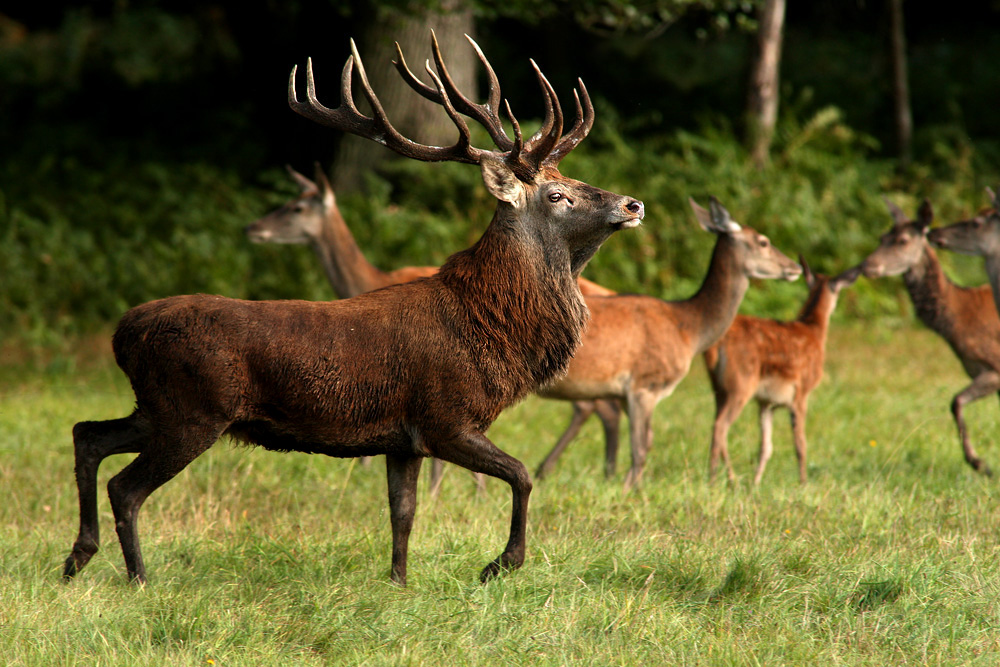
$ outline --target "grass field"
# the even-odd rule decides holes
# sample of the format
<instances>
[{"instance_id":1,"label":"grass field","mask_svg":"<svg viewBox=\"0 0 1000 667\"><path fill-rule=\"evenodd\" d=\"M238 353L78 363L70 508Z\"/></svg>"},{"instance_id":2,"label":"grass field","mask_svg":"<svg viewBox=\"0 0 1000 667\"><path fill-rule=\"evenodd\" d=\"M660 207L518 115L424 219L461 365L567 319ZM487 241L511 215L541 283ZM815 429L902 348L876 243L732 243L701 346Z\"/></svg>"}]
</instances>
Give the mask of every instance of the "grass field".
<instances>
[{"instance_id":1,"label":"grass field","mask_svg":"<svg viewBox=\"0 0 1000 667\"><path fill-rule=\"evenodd\" d=\"M451 468L437 501L422 488L410 553L408 589L388 582L390 539L383 466L297 454L282 455L218 444L147 502L139 521L151 584L141 589L127 585L106 495L100 499L104 547L74 582L64 585L58 576L78 528L70 428L75 421L123 416L133 405L127 382L112 363L107 338L72 343L59 353L4 348L0 370L0 662L6 665L545 665L992 665L1000 663L999 482L978 476L963 462L947 405L967 380L950 351L929 331L913 328L872 332L847 324L832 331L826 378L814 395L807 430L810 437L809 482L799 486L786 418L776 420L776 451L760 489L749 488L757 444L756 409L750 405L734 426L730 445L742 480L734 487L706 482L707 452L713 406L702 362L656 412L655 441L642 490L626 496L620 490L628 455L623 450L616 481L603 480L600 429L595 419L566 453L553 476L535 485L530 511L528 557L523 569L483 586L477 582L478 570L502 550L509 521L510 491L493 479L478 497L470 474ZM503 415L489 433L496 443L534 469L569 418L569 405L531 398ZM985 460L1000 470L997 403L986 399L968 409L969 426ZM102 486L129 458L115 456L100 469Z\"/></svg>"}]
</instances>

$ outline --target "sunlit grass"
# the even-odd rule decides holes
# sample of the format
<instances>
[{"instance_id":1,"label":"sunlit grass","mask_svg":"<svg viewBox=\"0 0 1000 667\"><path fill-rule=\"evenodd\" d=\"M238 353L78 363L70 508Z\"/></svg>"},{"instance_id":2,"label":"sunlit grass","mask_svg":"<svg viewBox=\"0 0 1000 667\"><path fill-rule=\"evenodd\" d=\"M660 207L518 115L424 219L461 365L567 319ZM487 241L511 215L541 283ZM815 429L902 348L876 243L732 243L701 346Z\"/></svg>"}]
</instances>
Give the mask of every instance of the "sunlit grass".
<instances>
[{"instance_id":1,"label":"sunlit grass","mask_svg":"<svg viewBox=\"0 0 1000 667\"><path fill-rule=\"evenodd\" d=\"M72 348L20 362L9 354L0 375L0 483L6 492L0 511L0 659L11 665L538 664L789 664L995 664L999 656L1000 577L997 482L973 474L962 458L947 403L968 380L945 345L924 329L868 332L856 324L832 331L825 382L813 393L809 418L809 482L799 485L786 418L775 420L775 453L760 489L749 487L757 446L756 409L750 405L731 430L731 449L740 479L736 486L706 483L707 451L713 405L701 361L656 414L656 434L643 489L626 497L620 490L628 452L622 452L618 479L604 482L601 431L595 419L570 447L549 479L536 483L531 502L528 558L524 569L482 587L478 571L505 543L510 511L510 489L494 479L480 498L468 473L451 468L437 501L422 487L410 555L409 588L401 589L388 582L390 536L383 466L295 454L281 455L219 443L145 503L139 524L151 583L141 590L127 585L106 496L99 498L104 546L74 583L62 584L59 571L75 536L77 516L70 430L76 420L120 417L132 407L132 394L102 344L74 357ZM532 398L504 414L489 433L496 443L534 468L570 418L567 405ZM970 428L983 458L999 467L997 404L986 399L967 410ZM125 456L110 458L101 469L101 485L128 461Z\"/></svg>"}]
</instances>

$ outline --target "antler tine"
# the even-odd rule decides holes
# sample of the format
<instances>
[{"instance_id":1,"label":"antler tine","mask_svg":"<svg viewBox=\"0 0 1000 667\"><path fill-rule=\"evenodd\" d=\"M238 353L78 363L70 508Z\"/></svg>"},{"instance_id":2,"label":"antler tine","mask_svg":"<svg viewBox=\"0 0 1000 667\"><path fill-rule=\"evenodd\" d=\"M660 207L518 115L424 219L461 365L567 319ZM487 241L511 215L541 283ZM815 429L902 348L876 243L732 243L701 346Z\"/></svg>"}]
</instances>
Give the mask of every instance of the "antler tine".
<instances>
[{"instance_id":1,"label":"antler tine","mask_svg":"<svg viewBox=\"0 0 1000 667\"><path fill-rule=\"evenodd\" d=\"M460 138L452 148L464 151L477 162L481 154L486 151L472 147L470 130L466 122L459 114L453 105L447 93L441 80L430 67L429 63L425 63L426 70L434 83L440 97L442 105L458 129L460 134Z\"/></svg>"},{"instance_id":2,"label":"antler tine","mask_svg":"<svg viewBox=\"0 0 1000 667\"><path fill-rule=\"evenodd\" d=\"M535 71L546 98L546 112L543 124L527 143L527 152L535 165L540 165L550 154L560 139L563 126L563 115L558 98L553 88L532 58L531 64Z\"/></svg>"},{"instance_id":3,"label":"antler tine","mask_svg":"<svg viewBox=\"0 0 1000 667\"><path fill-rule=\"evenodd\" d=\"M470 36L466 36L486 69L490 84L487 104L477 104L464 95L458 88L447 69L435 34L432 29L432 52L439 77L444 85L444 89L456 110L472 118L485 128L496 145L502 151L509 151L514 144L506 134L499 116L500 93L498 80L491 66L480 48ZM443 103L439 90L420 81L407 65L400 46L396 43L398 60L392 61L406 83L424 97L436 103Z\"/></svg>"},{"instance_id":4,"label":"antler tine","mask_svg":"<svg viewBox=\"0 0 1000 667\"><path fill-rule=\"evenodd\" d=\"M454 145L447 147L428 146L411 141L399 133L390 123L379 100L371 87L355 44L352 38L351 43L352 54L348 58L341 75L341 101L337 109L330 109L321 104L316 97L311 58L307 62L307 100L303 102L298 101L295 89L297 66L293 68L289 79L288 100L290 107L298 113L318 123L370 139L406 157L423 161L454 161L475 164L479 163L483 151L471 147L468 127L458 115L448 99L440 82L436 81L438 88L434 99L443 105L460 132L460 138ZM372 108L374 117L370 118L360 113L353 102L352 85L353 66L356 61L365 96Z\"/></svg>"},{"instance_id":5,"label":"antler tine","mask_svg":"<svg viewBox=\"0 0 1000 667\"><path fill-rule=\"evenodd\" d=\"M574 149L589 133L592 128L595 117L594 108L585 85L582 79L578 79L580 93L574 88L574 96L576 107L576 121L570 131L562 137L557 145L545 160L546 164L556 166L563 157ZM583 102L581 105L581 93Z\"/></svg>"}]
</instances>

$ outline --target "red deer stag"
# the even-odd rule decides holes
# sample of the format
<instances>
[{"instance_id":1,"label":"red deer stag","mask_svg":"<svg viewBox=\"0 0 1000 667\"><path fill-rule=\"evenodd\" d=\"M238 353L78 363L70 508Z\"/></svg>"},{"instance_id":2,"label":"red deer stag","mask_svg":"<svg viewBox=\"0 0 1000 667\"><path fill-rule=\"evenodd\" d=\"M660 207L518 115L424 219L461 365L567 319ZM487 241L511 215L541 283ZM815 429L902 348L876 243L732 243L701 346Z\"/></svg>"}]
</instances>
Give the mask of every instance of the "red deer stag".
<instances>
[{"instance_id":1,"label":"red deer stag","mask_svg":"<svg viewBox=\"0 0 1000 667\"><path fill-rule=\"evenodd\" d=\"M257 243L308 244L313 247L338 298L349 298L368 291L433 275L438 271L438 267L403 267L390 272L383 271L368 261L356 242L339 209L333 189L320 164L316 162L314 182L287 165L288 171L302 191L298 197L247 226L245 232L251 241ZM618 404L612 401L581 401L575 403L572 420L563 437L571 440L588 417L596 411L602 422L609 448L617 451L620 411ZM610 295L614 292L580 276L578 283L583 296ZM439 459L433 459L431 474L431 494L436 495L442 479L443 467ZM483 477L477 473L477 485L483 489Z\"/></svg>"},{"instance_id":2,"label":"red deer stag","mask_svg":"<svg viewBox=\"0 0 1000 667\"><path fill-rule=\"evenodd\" d=\"M455 144L444 147L420 145L400 135L385 116L352 41L352 52L341 74L341 105L331 110L318 102L310 60L307 70L305 102L296 96L296 67L289 78L288 99L293 110L321 124L369 138L411 159L479 164L488 191L499 200L490 226L473 246L450 257L435 276L334 302L246 301L203 295L171 297L135 307L124 315L112 339L116 361L129 378L136 397L136 410L124 419L79 423L73 428L81 530L63 569L65 577L74 577L98 549L96 475L99 462L110 454L131 452L139 455L109 482L108 489L129 580L146 582L136 523L140 507L147 497L225 435L278 452L294 451L344 457L385 454L392 539L391 579L406 584L407 546L415 512L417 477L423 457L433 456L506 481L513 497L509 539L502 553L480 572L482 581L524 563L530 478L524 465L495 446L484 433L501 411L565 370L589 316L575 280L589 259L613 232L641 224L643 203L560 175L557 164L589 132L594 110L581 82L576 123L564 135L562 112L554 90L532 61L546 104L542 128L526 141L507 104L514 137L505 132L499 116L499 93L491 67L473 41L491 81L488 103L476 105L457 91L435 46L437 73L426 67L435 86L424 93L441 104L460 132ZM475 148L462 113L485 126L497 150ZM351 83L355 66L373 116L361 115L352 100Z\"/></svg>"},{"instance_id":3,"label":"red deer stag","mask_svg":"<svg viewBox=\"0 0 1000 667\"><path fill-rule=\"evenodd\" d=\"M725 461L730 482L737 480L728 455L728 430L749 400L754 397L758 403L761 443L758 463L753 484L759 485L772 452L772 425L774 408L783 407L789 409L801 483L806 481L806 442L805 425L809 395L822 379L828 324L841 290L855 282L861 271L857 266L833 278L814 273L800 256L800 262L810 292L797 320L788 322L738 315L722 339L704 353L704 357L715 397L716 408L709 462L709 479L714 478L720 457Z\"/></svg>"},{"instance_id":4,"label":"red deer stag","mask_svg":"<svg viewBox=\"0 0 1000 667\"><path fill-rule=\"evenodd\" d=\"M956 285L949 280L928 240L928 230L934 217L930 202L925 200L921 206L916 220L910 220L902 210L890 201L885 200L894 221L893 227L881 237L879 247L866 257L860 265L863 274L869 278L901 275L919 319L947 342L972 380L970 384L953 397L951 408L966 462L977 471L990 476L990 468L977 454L970 440L963 414L965 405L1000 391L1000 319L989 286L967 288Z\"/></svg>"},{"instance_id":5,"label":"red deer stag","mask_svg":"<svg viewBox=\"0 0 1000 667\"><path fill-rule=\"evenodd\" d=\"M538 391L542 397L568 400L618 399L624 401L629 418L632 465L625 479L626 491L639 483L652 440L651 414L657 403L670 394L686 375L694 358L716 342L726 331L733 319L752 278L794 280L801 272L799 265L772 246L765 236L732 220L727 210L713 197L708 211L691 200L690 204L702 228L718 236L707 275L699 291L688 300L669 302L643 295L621 295L587 298L591 319L581 344L565 376ZM561 439L538 467L536 476L541 477L549 472L567 444ZM613 474L615 452L606 452L606 474Z\"/></svg>"}]
</instances>

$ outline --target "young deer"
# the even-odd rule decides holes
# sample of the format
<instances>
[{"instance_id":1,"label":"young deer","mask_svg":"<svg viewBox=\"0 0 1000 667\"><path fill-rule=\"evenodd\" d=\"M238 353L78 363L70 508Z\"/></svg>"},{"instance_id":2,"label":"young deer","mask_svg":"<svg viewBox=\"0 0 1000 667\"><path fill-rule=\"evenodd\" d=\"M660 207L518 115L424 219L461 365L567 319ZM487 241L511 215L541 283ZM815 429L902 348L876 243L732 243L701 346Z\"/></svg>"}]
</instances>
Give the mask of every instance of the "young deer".
<instances>
[{"instance_id":1,"label":"young deer","mask_svg":"<svg viewBox=\"0 0 1000 667\"><path fill-rule=\"evenodd\" d=\"M981 398L1000 391L1000 319L989 286L966 288L953 284L945 274L933 249L928 241L933 212L930 202L925 200L921 206L916 220L910 220L900 208L886 199L887 206L894 221L893 227L881 237L879 246L859 266L867 278L901 275L919 319L946 341L973 382L953 397L951 408L966 461L972 468L988 476L991 470L976 452L970 440L963 414L964 406Z\"/></svg>"},{"instance_id":2,"label":"young deer","mask_svg":"<svg viewBox=\"0 0 1000 667\"><path fill-rule=\"evenodd\" d=\"M564 135L562 112L553 88L532 62L546 102L542 129L526 141L507 104L514 138L507 136L499 115L500 91L490 65L472 41L490 79L488 103L476 105L454 88L432 34L437 73L427 66L434 87L422 83L407 70L400 51L397 66L411 86L443 107L460 132L454 146L421 146L403 137L391 126L368 80L354 44L341 76L341 106L331 110L317 102L311 60L307 69L305 102L296 97L296 67L289 78L288 99L293 110L321 124L369 138L411 159L479 164L488 191L499 200L492 222L473 247L455 254L431 277L332 302L246 301L206 295L177 296L137 306L124 315L112 339L116 360L131 382L137 405L131 416L116 420L78 423L73 429L81 516L80 531L64 569L64 577L76 576L98 549L96 475L99 463L110 454L131 452L139 455L109 482L108 489L129 580L147 581L135 522L145 499L224 435L280 452L295 451L345 457L385 454L392 539L392 580L406 583L407 548L415 511L417 477L423 457L436 457L504 480L511 486L513 499L509 539L502 553L482 570L481 581L523 564L531 478L523 464L496 447L484 433L503 409L563 372L578 345L588 314L575 279L602 243L615 231L641 224L643 203L560 175L557 163L588 134L595 113L581 82L576 124ZM475 148L461 113L485 126L497 150ZM373 117L362 116L354 105L350 84L355 65Z\"/></svg>"},{"instance_id":3,"label":"young deer","mask_svg":"<svg viewBox=\"0 0 1000 667\"><path fill-rule=\"evenodd\" d=\"M961 221L931 231L928 237L933 246L969 255L982 256L985 260L985 266L996 306L1000 310L1000 198L991 188L985 188L991 207L984 210L968 220Z\"/></svg>"},{"instance_id":4,"label":"young deer","mask_svg":"<svg viewBox=\"0 0 1000 667\"><path fill-rule=\"evenodd\" d=\"M794 280L801 272L799 265L772 246L766 237L733 221L725 208L713 197L708 211L690 199L690 204L702 228L718 236L707 275L699 291L686 301L667 302L650 296L622 295L587 298L592 319L565 376L537 392L543 397L567 400L612 398L624 401L629 418L632 464L625 480L626 491L639 483L652 441L651 414L658 402L670 394L687 373L694 358L716 342L730 325L752 278ZM561 439L540 465L535 475L541 477L550 471L565 447L565 439ZM616 452L606 453L606 473L612 472Z\"/></svg>"},{"instance_id":5,"label":"young deer","mask_svg":"<svg viewBox=\"0 0 1000 667\"><path fill-rule=\"evenodd\" d=\"M800 261L809 290L807 299L797 319L790 322L738 315L722 339L704 353L704 357L716 400L716 415L713 429L708 478L714 478L720 457L724 460L730 481L737 479L729 459L727 438L729 429L749 400L755 398L758 404L761 437L759 461L754 478L754 485L760 484L766 465L772 454L772 425L774 408L789 408L801 483L806 481L806 442L805 425L809 395L822 379L828 324L841 290L854 283L860 273L859 267L851 269L834 278L814 273L800 256Z\"/></svg>"},{"instance_id":6,"label":"young deer","mask_svg":"<svg viewBox=\"0 0 1000 667\"><path fill-rule=\"evenodd\" d=\"M247 226L244 232L253 243L310 244L319 258L330 283L339 298L350 298L368 291L433 275L439 271L437 267L406 266L390 272L383 271L371 263L358 246L337 205L335 193L321 165L316 162L314 182L289 166L285 167L302 190L299 196ZM620 410L616 401L582 401L574 403L573 417L564 437L572 438L590 415L596 412L602 422L609 448L617 450ZM580 276L577 282L583 295L611 295L615 292ZM443 477L443 467L440 460L433 459L431 471L431 494L436 495ZM476 473L477 485L481 491L484 487L483 475ZM361 460L366 464L371 460L366 457Z\"/></svg>"}]
</instances>

